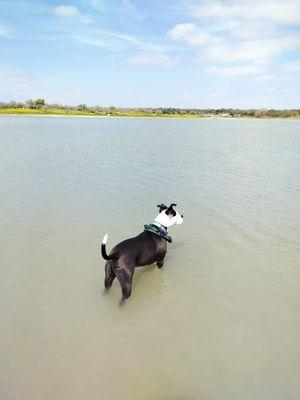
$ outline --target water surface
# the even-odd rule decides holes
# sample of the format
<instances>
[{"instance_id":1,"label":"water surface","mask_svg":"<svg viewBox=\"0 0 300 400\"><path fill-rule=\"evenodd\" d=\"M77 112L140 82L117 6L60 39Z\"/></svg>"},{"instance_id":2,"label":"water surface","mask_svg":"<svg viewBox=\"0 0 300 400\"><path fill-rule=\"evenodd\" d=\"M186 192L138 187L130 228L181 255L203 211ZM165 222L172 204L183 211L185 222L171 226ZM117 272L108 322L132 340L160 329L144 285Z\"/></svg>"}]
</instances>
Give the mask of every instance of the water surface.
<instances>
[{"instance_id":1,"label":"water surface","mask_svg":"<svg viewBox=\"0 0 300 400\"><path fill-rule=\"evenodd\" d=\"M4 400L80 400L85 399L122 400L298 400L300 396L300 204L300 121L117 119L0 117L0 173L1 183L0 206L1 271L0 292L0 398ZM185 218L184 224L173 229L172 234L174 242L170 245L163 270L148 266L135 272L132 296L123 308L118 307L120 288L116 280L108 295L103 294L104 263L99 254L99 243L105 232L109 234L108 249L121 240L139 233L144 224L152 221L160 202L176 202Z\"/></svg>"}]
</instances>

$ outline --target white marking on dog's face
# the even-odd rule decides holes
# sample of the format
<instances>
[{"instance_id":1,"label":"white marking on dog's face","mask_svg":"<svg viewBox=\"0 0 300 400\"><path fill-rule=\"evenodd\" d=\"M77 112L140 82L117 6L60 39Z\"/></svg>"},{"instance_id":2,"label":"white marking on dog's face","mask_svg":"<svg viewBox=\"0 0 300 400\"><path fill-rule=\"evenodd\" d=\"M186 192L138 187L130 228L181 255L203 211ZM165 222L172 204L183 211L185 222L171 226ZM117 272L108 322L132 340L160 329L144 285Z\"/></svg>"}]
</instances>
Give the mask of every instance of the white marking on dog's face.
<instances>
[{"instance_id":1,"label":"white marking on dog's face","mask_svg":"<svg viewBox=\"0 0 300 400\"><path fill-rule=\"evenodd\" d=\"M176 213L176 224L182 224L183 222L183 215L182 215L177 212Z\"/></svg>"},{"instance_id":2,"label":"white marking on dog's face","mask_svg":"<svg viewBox=\"0 0 300 400\"><path fill-rule=\"evenodd\" d=\"M168 209L166 209L164 210L158 214L154 221L168 228L174 225L183 223L183 215L174 210L171 212L170 213ZM174 214L175 212L175 216Z\"/></svg>"}]
</instances>

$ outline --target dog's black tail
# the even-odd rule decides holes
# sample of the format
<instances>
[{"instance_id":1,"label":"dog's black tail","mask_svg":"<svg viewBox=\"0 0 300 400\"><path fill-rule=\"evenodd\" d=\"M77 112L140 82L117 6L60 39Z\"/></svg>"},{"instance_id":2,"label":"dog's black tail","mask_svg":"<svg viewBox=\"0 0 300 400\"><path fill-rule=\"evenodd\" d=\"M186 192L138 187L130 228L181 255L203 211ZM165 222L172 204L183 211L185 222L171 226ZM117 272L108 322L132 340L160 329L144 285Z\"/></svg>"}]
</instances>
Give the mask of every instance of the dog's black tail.
<instances>
[{"instance_id":1,"label":"dog's black tail","mask_svg":"<svg viewBox=\"0 0 300 400\"><path fill-rule=\"evenodd\" d=\"M106 252L106 245L108 236L106 233L102 241L101 246L101 251L102 257L106 260L113 260L117 258L112 255L108 256Z\"/></svg>"}]
</instances>

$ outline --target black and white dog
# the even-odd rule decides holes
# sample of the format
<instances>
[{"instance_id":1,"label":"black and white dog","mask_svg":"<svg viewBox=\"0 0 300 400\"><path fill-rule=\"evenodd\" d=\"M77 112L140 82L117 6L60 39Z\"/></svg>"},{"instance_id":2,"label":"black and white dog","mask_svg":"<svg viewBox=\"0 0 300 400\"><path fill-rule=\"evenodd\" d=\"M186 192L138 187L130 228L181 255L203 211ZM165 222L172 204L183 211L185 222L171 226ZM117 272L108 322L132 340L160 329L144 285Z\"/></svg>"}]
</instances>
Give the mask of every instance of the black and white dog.
<instances>
[{"instance_id":1,"label":"black and white dog","mask_svg":"<svg viewBox=\"0 0 300 400\"><path fill-rule=\"evenodd\" d=\"M123 241L116 245L111 251L108 256L106 252L107 234L103 237L101 248L102 256L107 261L105 267L105 288L108 289L112 284L116 276L119 281L122 291L122 302L130 296L133 276L135 267L148 265L156 262L158 268L161 268L167 251L167 241L171 242L172 240L168 233L168 228L176 224L182 224L183 220L183 216L173 209L177 204L172 204L168 207L163 204L157 206L159 209L159 214L151 224L145 226L145 230L137 236Z\"/></svg>"}]
</instances>

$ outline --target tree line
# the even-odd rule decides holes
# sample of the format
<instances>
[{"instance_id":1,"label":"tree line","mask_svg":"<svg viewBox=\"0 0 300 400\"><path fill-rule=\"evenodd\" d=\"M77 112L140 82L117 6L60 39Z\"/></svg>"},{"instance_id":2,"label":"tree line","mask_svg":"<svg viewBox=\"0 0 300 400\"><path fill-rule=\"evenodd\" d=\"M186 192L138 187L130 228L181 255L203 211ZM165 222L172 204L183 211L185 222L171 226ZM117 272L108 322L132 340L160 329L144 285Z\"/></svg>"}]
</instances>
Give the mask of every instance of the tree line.
<instances>
[{"instance_id":1,"label":"tree line","mask_svg":"<svg viewBox=\"0 0 300 400\"><path fill-rule=\"evenodd\" d=\"M74 106L63 105L58 103L50 104L46 103L44 99L40 98L34 100L30 99L25 102L18 102L14 101L6 102L0 102L0 110L11 109L37 110L52 111L59 110L66 113L73 112L78 112L103 115L140 115L138 114L147 115L187 115L203 117L215 117L219 116L226 117L236 117L271 118L300 118L300 109L247 109L225 108L218 108L214 109L208 108L184 108L162 107L149 107L143 108L139 107L125 108L112 106L106 107L97 105L93 106L88 106L85 104L81 104Z\"/></svg>"}]
</instances>

